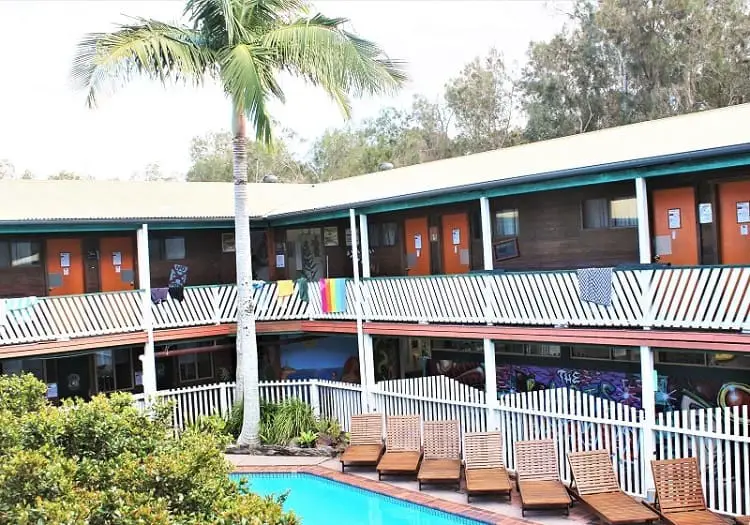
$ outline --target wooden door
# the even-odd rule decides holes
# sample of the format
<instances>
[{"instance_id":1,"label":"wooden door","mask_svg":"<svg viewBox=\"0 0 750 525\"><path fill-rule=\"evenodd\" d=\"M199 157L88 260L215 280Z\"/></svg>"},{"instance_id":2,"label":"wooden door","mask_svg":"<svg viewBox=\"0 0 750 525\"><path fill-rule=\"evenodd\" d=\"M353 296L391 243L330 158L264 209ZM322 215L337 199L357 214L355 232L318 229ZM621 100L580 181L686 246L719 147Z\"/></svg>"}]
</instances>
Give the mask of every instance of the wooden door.
<instances>
[{"instance_id":1,"label":"wooden door","mask_svg":"<svg viewBox=\"0 0 750 525\"><path fill-rule=\"evenodd\" d=\"M750 181L735 181L720 184L718 189L719 209L719 245L720 259L723 264L750 264L750 217L748 217L750 204Z\"/></svg>"},{"instance_id":2,"label":"wooden door","mask_svg":"<svg viewBox=\"0 0 750 525\"><path fill-rule=\"evenodd\" d=\"M443 268L445 274L456 274L469 272L470 266L470 254L469 250L470 234L469 218L468 214L461 213L442 216L442 246Z\"/></svg>"},{"instance_id":3,"label":"wooden door","mask_svg":"<svg viewBox=\"0 0 750 525\"><path fill-rule=\"evenodd\" d=\"M101 238L99 244L100 253L99 266L101 292L134 290L135 286L135 272L133 239L129 237L118 237L114 238Z\"/></svg>"},{"instance_id":4,"label":"wooden door","mask_svg":"<svg viewBox=\"0 0 750 525\"><path fill-rule=\"evenodd\" d=\"M694 188L690 187L655 190L652 195L653 225L654 243L655 247L654 254L660 256L660 263L670 263L674 265L699 265L699 243L697 227L696 204Z\"/></svg>"},{"instance_id":5,"label":"wooden door","mask_svg":"<svg viewBox=\"0 0 750 525\"><path fill-rule=\"evenodd\" d=\"M406 264L406 272L408 276L425 275L430 275L430 241L428 235L428 221L427 217L406 219L404 223L406 252L407 259Z\"/></svg>"},{"instance_id":6,"label":"wooden door","mask_svg":"<svg viewBox=\"0 0 750 525\"><path fill-rule=\"evenodd\" d=\"M46 241L46 267L48 292L50 296L81 294L85 293L84 265L81 239L51 239Z\"/></svg>"}]
</instances>

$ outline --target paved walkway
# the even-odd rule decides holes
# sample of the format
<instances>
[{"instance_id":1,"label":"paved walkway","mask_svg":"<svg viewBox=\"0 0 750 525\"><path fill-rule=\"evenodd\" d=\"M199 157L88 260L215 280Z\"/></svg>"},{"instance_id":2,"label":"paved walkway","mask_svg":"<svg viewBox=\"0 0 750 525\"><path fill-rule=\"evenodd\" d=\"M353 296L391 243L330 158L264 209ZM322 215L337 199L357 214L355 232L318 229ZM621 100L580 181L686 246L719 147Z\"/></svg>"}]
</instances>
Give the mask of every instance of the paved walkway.
<instances>
[{"instance_id":1,"label":"paved walkway","mask_svg":"<svg viewBox=\"0 0 750 525\"><path fill-rule=\"evenodd\" d=\"M491 515L509 518L494 522L512 525L530 524L553 525L598 525L599 521L578 504L572 508L570 516L566 517L557 512L528 512L525 519L521 517L520 498L514 490L511 503L493 498L474 499L469 507L479 511L488 511ZM356 483L364 488L390 494L395 489L399 496L420 503L428 503L433 507L433 501L440 501L439 506L450 512L462 512L458 508L466 508L466 495L453 489L425 489L419 492L416 481L402 481L390 479L379 482L373 469L357 469L348 467L346 472L360 479L363 483ZM309 457L227 455L228 459L241 470L273 471L275 467L298 468L312 471L336 479L335 473L340 473L340 464L337 459ZM409 490L409 497L405 494Z\"/></svg>"}]
</instances>

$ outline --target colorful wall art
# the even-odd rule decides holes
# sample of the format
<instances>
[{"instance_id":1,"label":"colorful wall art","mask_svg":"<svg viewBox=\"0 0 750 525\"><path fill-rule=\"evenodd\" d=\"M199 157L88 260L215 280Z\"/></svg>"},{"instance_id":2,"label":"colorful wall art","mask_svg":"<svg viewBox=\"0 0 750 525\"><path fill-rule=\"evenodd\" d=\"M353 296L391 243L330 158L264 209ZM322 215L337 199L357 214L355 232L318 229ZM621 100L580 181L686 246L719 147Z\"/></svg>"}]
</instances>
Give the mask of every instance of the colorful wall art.
<instances>
[{"instance_id":1,"label":"colorful wall art","mask_svg":"<svg viewBox=\"0 0 750 525\"><path fill-rule=\"evenodd\" d=\"M288 343L283 339L276 345L265 346L260 350L261 377L266 380L305 379L322 379L355 383L360 383L359 362L356 337L332 336L330 337L298 338L290 339Z\"/></svg>"}]
</instances>

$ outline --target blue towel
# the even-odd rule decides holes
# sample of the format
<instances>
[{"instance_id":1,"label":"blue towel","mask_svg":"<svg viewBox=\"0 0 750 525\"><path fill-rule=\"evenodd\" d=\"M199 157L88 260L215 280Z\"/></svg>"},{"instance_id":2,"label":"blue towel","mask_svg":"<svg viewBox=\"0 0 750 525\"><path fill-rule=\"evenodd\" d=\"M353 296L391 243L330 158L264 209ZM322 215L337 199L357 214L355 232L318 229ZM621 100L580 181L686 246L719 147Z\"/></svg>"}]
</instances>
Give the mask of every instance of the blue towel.
<instances>
[{"instance_id":1,"label":"blue towel","mask_svg":"<svg viewBox=\"0 0 750 525\"><path fill-rule=\"evenodd\" d=\"M577 274L579 283L579 296L581 300L608 307L612 305L612 268L590 268L577 270Z\"/></svg>"},{"instance_id":2,"label":"blue towel","mask_svg":"<svg viewBox=\"0 0 750 525\"><path fill-rule=\"evenodd\" d=\"M38 297L34 296L28 296L30 297L14 298L3 300L3 306L0 310L0 313L4 311L6 316L11 317L20 322L27 322L31 321L31 316L30 314L34 307L39 301ZM5 321L5 316L0 316L0 324Z\"/></svg>"},{"instance_id":3,"label":"blue towel","mask_svg":"<svg viewBox=\"0 0 750 525\"><path fill-rule=\"evenodd\" d=\"M178 264L174 264L170 272L168 284L169 288L184 287L186 284L188 270L187 266Z\"/></svg>"},{"instance_id":4,"label":"blue towel","mask_svg":"<svg viewBox=\"0 0 750 525\"><path fill-rule=\"evenodd\" d=\"M153 304L157 305L164 301L166 301L168 297L169 289L165 287L161 288L151 288L151 299Z\"/></svg>"}]
</instances>

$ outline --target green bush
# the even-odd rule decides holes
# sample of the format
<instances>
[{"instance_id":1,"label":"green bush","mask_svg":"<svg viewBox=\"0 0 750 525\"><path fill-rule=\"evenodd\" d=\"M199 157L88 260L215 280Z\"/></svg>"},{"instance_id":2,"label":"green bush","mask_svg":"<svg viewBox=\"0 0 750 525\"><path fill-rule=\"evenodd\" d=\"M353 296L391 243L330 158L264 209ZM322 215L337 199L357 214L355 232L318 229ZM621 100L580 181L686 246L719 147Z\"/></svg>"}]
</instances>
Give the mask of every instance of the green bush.
<instances>
[{"instance_id":1,"label":"green bush","mask_svg":"<svg viewBox=\"0 0 750 525\"><path fill-rule=\"evenodd\" d=\"M282 500L247 494L229 477L231 468L222 451L229 440L224 422L217 417L201 418L177 438L170 429L168 407L157 406L146 415L135 409L130 395L97 396L89 402L67 401L57 408L46 403L44 384L28 376L0 376L0 523L27 525L65 524L71 525L219 525L260 523L272 525L296 525L298 521L295 515L282 511Z\"/></svg>"}]
</instances>

